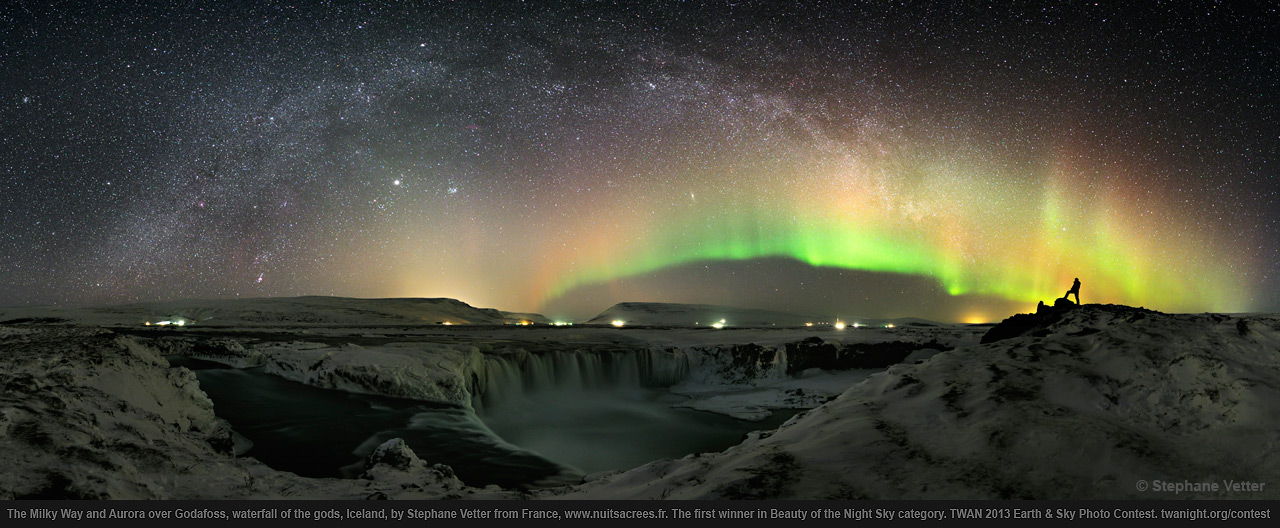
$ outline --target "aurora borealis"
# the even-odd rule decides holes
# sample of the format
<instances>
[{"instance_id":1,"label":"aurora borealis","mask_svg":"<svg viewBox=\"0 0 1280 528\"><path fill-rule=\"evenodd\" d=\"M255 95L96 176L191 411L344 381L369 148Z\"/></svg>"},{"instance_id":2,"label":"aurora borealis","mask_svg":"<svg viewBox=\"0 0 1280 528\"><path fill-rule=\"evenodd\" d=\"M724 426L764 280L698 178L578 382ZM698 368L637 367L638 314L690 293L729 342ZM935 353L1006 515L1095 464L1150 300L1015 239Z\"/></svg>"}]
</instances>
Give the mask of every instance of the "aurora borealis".
<instances>
[{"instance_id":1,"label":"aurora borealis","mask_svg":"<svg viewBox=\"0 0 1280 528\"><path fill-rule=\"evenodd\" d=\"M814 266L921 275L936 279L950 295L977 294L1030 303L1059 296L1075 273L1093 278L1092 298L1127 304L1147 303L1172 310L1229 309L1244 302L1242 285L1234 282L1225 266L1204 256L1224 251L1209 233L1186 233L1183 226L1168 226L1141 218L1154 208L1168 207L1151 198L1137 204L1115 203L1107 197L1123 191L1113 188L1079 197L1066 196L1051 173L1049 183L1018 188L1009 181L983 177L985 168L951 165L918 167L900 163L894 168L916 174L920 181L911 181L874 168L845 167L802 169L803 174L777 181L747 183L748 188L767 190L773 196L707 189L690 192L704 195L702 204L674 206L651 218L632 218L614 235L595 239L600 246L574 252L573 261L586 264L572 270L557 271L550 295L558 295L578 284L600 282L690 262L786 257ZM603 255L598 261L582 258L583 254Z\"/></svg>"},{"instance_id":2,"label":"aurora borealis","mask_svg":"<svg viewBox=\"0 0 1280 528\"><path fill-rule=\"evenodd\" d=\"M1265 35L1277 19L1274 6L1241 4L1141 9L1104 5L1047 4L1025 11L933 3L556 3L552 4L335 2L308 6L269 1L217 3L175 8L138 4L48 7L24 2L2 8L1 197L0 304L117 302L184 297L309 295L453 297L481 306L583 318L621 300L740 303L824 313L987 320L1055 298L1080 276L1085 302L1114 302L1169 311L1279 311L1280 200L1276 178L1276 51Z\"/></svg>"}]
</instances>

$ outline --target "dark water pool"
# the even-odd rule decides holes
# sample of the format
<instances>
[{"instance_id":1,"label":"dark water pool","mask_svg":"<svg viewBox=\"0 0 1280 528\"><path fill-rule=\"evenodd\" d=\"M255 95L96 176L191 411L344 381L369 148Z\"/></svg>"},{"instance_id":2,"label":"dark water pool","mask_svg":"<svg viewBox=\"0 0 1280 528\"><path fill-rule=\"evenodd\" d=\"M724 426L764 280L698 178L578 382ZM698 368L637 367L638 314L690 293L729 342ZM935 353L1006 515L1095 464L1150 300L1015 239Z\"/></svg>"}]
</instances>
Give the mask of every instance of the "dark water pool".
<instances>
[{"instance_id":1,"label":"dark water pool","mask_svg":"<svg viewBox=\"0 0 1280 528\"><path fill-rule=\"evenodd\" d=\"M274 468L310 477L354 477L361 471L361 460L385 439L402 437L425 462L449 464L463 481L473 485L497 484L506 487L526 486L564 474L565 468L544 458L501 441L484 427L468 409L408 400L354 394L309 386L265 373L260 369L236 369L205 361L171 358L170 364L194 369L202 388L214 402L216 414L229 421L234 429L255 444L246 454Z\"/></svg>"},{"instance_id":2,"label":"dark water pool","mask_svg":"<svg viewBox=\"0 0 1280 528\"><path fill-rule=\"evenodd\" d=\"M776 428L795 412L777 412L763 421L749 422L718 414L682 408L672 408L671 404L685 399L661 389L632 387L613 390L543 391L488 409L483 416L484 422L503 439L585 473L632 468L654 460L681 457L691 453L718 451L739 443L748 431Z\"/></svg>"},{"instance_id":3,"label":"dark water pool","mask_svg":"<svg viewBox=\"0 0 1280 528\"><path fill-rule=\"evenodd\" d=\"M174 357L171 364L192 369L215 405L215 412L255 445L246 453L274 468L312 477L354 477L361 471L361 460L384 440L400 437L425 461L450 465L461 480L476 487L491 484L512 488L571 483L584 473L627 469L654 460L723 449L738 443L747 431L777 427L791 413L779 413L764 422L747 422L706 412L671 408L672 396L660 389L632 389L534 393L489 409L481 422L470 409L408 400L354 394L309 386L265 373L260 369L236 369L205 361Z\"/></svg>"}]
</instances>

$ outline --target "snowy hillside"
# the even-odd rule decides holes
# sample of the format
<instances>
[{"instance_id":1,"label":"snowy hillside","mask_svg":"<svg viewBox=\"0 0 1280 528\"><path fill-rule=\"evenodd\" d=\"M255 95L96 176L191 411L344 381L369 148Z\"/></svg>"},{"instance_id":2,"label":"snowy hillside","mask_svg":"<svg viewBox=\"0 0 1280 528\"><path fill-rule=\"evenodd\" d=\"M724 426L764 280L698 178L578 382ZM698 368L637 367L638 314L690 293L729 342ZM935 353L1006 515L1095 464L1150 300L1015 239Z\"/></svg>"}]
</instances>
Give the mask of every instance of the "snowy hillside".
<instances>
[{"instance_id":1,"label":"snowy hillside","mask_svg":"<svg viewBox=\"0 0 1280 528\"><path fill-rule=\"evenodd\" d=\"M366 463L367 473L358 479L311 479L272 469L254 459L233 456L239 442L227 423L214 416L213 407L191 371L172 367L152 349L131 338L98 329L58 327L0 327L0 445L0 499L48 499L319 498L443 498L450 497L503 498L511 495L493 489L477 490L464 487L447 467L433 466L398 452L393 442L376 451Z\"/></svg>"},{"instance_id":2,"label":"snowy hillside","mask_svg":"<svg viewBox=\"0 0 1280 528\"><path fill-rule=\"evenodd\" d=\"M591 324L610 324L614 321L623 321L630 326L672 326L689 327L698 325L708 326L723 319L728 326L800 326L807 322L819 320L819 318L780 312L709 305L641 302L626 302L616 304L585 322Z\"/></svg>"},{"instance_id":3,"label":"snowy hillside","mask_svg":"<svg viewBox=\"0 0 1280 528\"><path fill-rule=\"evenodd\" d=\"M1183 493L1179 495L1141 490L1155 482L1276 482L1280 477L1280 320L1277 316L1171 315L1120 306L1088 305L1022 320L1014 337L939 353L924 363L897 365L849 389L833 401L794 418L778 430L760 433L723 452L657 462L556 493L554 497L627 499L762 498L1278 498L1280 488L1270 487L1261 492Z\"/></svg>"},{"instance_id":4,"label":"snowy hillside","mask_svg":"<svg viewBox=\"0 0 1280 528\"><path fill-rule=\"evenodd\" d=\"M517 325L528 324L537 324L541 325L552 324L552 320L538 313L517 312L513 312L501 311L505 324L513 324Z\"/></svg>"},{"instance_id":5,"label":"snowy hillside","mask_svg":"<svg viewBox=\"0 0 1280 528\"><path fill-rule=\"evenodd\" d=\"M1163 494L1139 490L1140 482L1276 482L1280 469L1280 316L1172 315L1121 306L1087 305L1016 316L988 330L980 342L977 327L953 326L846 329L619 329L606 327L348 328L254 331L200 325L181 332L134 328L107 330L28 321L0 325L0 460L9 469L0 480L0 497L231 498L493 497L505 492L467 488L434 460L415 460L406 444L388 443L362 479L311 479L271 469L250 458L234 457L237 441L188 370L168 367L164 355L177 354L248 368L319 387L484 408L550 388L662 386L689 398L672 404L755 420L778 408L811 408L774 430L758 432L723 452L692 455L597 477L583 484L539 492L541 498L1194 498L1278 498L1280 491ZM445 303L450 310L476 309Z\"/></svg>"},{"instance_id":6,"label":"snowy hillside","mask_svg":"<svg viewBox=\"0 0 1280 528\"><path fill-rule=\"evenodd\" d=\"M473 307L461 301L445 298L408 298L366 299L320 296L282 298L182 300L97 307L20 307L0 308L0 322L28 318L62 319L79 324L100 325L140 325L147 322L182 321L187 324L226 326L323 325L341 325L364 326L370 325L471 324L496 325L523 320L546 322L545 318L537 314L511 314L492 309Z\"/></svg>"}]
</instances>

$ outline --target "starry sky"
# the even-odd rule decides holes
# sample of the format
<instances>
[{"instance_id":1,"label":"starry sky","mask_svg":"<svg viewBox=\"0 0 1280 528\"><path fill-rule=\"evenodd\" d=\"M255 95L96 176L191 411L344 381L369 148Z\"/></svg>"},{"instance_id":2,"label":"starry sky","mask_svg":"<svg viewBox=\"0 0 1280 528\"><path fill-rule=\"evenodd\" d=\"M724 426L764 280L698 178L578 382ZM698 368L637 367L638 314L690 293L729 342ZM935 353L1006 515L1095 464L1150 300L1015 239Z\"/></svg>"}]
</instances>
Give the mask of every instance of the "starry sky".
<instances>
[{"instance_id":1,"label":"starry sky","mask_svg":"<svg viewBox=\"0 0 1280 528\"><path fill-rule=\"evenodd\" d=\"M699 302L850 316L917 316L956 321L991 321L1055 298L1080 276L1084 302L1116 302L1170 311L1280 311L1280 207L1277 49L1268 38L1279 19L1275 4L1239 2L1158 3L1133 7L1107 2L1036 2L1026 10L947 2L240 2L42 2L14 0L0 12L0 305L109 303L196 297L252 297L317 294L368 297L453 297L480 306L585 318L619 301Z\"/></svg>"}]
</instances>

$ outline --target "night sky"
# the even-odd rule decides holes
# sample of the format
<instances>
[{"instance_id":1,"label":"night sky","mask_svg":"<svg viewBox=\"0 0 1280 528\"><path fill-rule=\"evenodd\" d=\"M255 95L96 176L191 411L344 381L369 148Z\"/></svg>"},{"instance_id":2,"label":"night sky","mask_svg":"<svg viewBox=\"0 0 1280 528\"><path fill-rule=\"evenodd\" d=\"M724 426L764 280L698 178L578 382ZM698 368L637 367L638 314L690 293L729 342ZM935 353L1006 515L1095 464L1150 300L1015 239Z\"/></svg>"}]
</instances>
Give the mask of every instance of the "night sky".
<instances>
[{"instance_id":1,"label":"night sky","mask_svg":"<svg viewBox=\"0 0 1280 528\"><path fill-rule=\"evenodd\" d=\"M1275 4L1234 2L1122 7L1106 3L1033 3L1035 10L925 3L657 2L235 2L43 3L18 0L0 6L0 305L106 303L197 297L320 295L459 298L474 305L582 317L620 301L671 301L742 305L826 314L991 320L1057 297L1079 276L1084 302L1116 302L1170 311L1280 311L1280 141Z\"/></svg>"}]
</instances>

